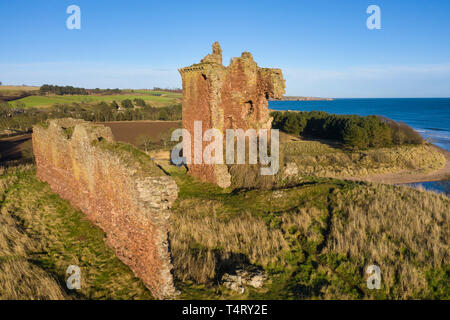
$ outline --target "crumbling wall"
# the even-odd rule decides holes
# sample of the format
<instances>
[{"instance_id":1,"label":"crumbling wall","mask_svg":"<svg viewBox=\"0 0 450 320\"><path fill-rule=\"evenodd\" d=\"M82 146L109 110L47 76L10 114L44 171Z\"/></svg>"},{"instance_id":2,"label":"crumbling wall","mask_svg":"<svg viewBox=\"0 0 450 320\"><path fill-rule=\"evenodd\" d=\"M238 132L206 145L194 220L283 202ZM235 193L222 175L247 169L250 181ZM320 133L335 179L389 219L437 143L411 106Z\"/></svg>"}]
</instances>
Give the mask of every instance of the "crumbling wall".
<instances>
[{"instance_id":1,"label":"crumbling wall","mask_svg":"<svg viewBox=\"0 0 450 320\"><path fill-rule=\"evenodd\" d=\"M241 57L233 58L228 68L222 65L222 51L217 41L213 46L212 54L207 55L200 63L179 70L182 77L183 93L182 109L183 127L189 131L193 140L194 134L194 121L202 121L203 132L211 128L219 129L224 135L226 129L270 129L272 121L268 108L268 99L273 98L277 99L281 98L285 91L285 82L280 69L259 68L251 54L247 52L242 53ZM203 180L215 183L222 187L228 187L231 181L227 166L223 164L196 164L188 164L190 174ZM193 143L189 145L185 143L182 148L191 148L192 159L194 154ZM209 142L202 142L203 149Z\"/></svg>"},{"instance_id":2,"label":"crumbling wall","mask_svg":"<svg viewBox=\"0 0 450 320\"><path fill-rule=\"evenodd\" d=\"M155 165L148 156L128 145L114 142L110 128L74 119L50 120L48 128L38 125L33 128L33 148L36 161L38 178L49 183L52 190L82 210L90 220L104 230L107 236L107 244L113 248L116 254L145 284L156 298L171 298L175 293L171 271L172 268L168 245L168 226L169 208L177 197L178 191L176 183Z\"/></svg>"}]
</instances>

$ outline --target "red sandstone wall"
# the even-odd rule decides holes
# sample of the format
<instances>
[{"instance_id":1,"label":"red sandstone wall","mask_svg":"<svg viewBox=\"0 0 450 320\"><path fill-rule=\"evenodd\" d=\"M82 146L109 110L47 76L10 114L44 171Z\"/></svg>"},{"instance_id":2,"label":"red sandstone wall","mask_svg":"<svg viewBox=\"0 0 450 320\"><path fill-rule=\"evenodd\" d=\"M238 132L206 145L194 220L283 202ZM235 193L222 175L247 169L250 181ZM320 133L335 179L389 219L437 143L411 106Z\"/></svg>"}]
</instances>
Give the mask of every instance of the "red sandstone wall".
<instances>
[{"instance_id":1,"label":"red sandstone wall","mask_svg":"<svg viewBox=\"0 0 450 320\"><path fill-rule=\"evenodd\" d=\"M33 146L37 167L37 177L42 180L48 182L52 190L82 210L90 220L103 229L107 236L107 244L113 248L118 256L145 284L156 298L169 298L174 296L175 290L171 273L172 267L168 247L168 224L169 208L177 196L178 190L176 183L169 177L164 175L150 159L143 165L134 159L130 153L114 149L113 137L109 128L73 119L51 120L48 129L35 125L33 132Z\"/></svg>"},{"instance_id":2,"label":"red sandstone wall","mask_svg":"<svg viewBox=\"0 0 450 320\"><path fill-rule=\"evenodd\" d=\"M189 80L190 83L183 84L183 105L190 106L195 105L195 108L183 108L182 110L183 128L188 130L191 135L191 145L186 144L182 145L184 149L191 148L192 162L194 161L194 121L201 121L203 126L202 130L203 134L205 130L213 127L211 116L211 112L209 110L210 98L210 92L208 80L199 72L194 78ZM189 167L190 173L204 181L208 181L213 183L217 182L214 172L214 166L203 164L198 165L192 163ZM202 151L207 145L211 142L202 142Z\"/></svg>"}]
</instances>

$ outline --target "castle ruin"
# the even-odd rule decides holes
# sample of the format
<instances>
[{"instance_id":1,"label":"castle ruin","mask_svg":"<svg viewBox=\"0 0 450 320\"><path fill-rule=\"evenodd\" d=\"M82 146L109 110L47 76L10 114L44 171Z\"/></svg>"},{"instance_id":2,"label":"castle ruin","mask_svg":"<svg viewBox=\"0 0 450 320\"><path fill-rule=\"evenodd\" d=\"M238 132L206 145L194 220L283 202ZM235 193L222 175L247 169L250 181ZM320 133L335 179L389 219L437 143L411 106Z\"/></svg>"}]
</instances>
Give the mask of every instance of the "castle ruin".
<instances>
[{"instance_id":1,"label":"castle ruin","mask_svg":"<svg viewBox=\"0 0 450 320\"><path fill-rule=\"evenodd\" d=\"M78 208L94 223L105 231L107 244L113 248L118 258L123 261L150 290L156 299L173 298L176 294L173 278L168 239L170 208L178 196L178 188L174 180L168 176L145 154L129 145L115 142L110 128L80 120L68 118L50 120L46 125L34 125L32 139L38 178L48 183L52 190ZM194 135L194 121L202 121L203 130L214 128L224 134L226 129L270 129L272 120L268 110L268 98L282 98L285 86L280 69L259 68L249 52L245 52L239 57L233 59L228 67L223 66L220 46L217 42L213 44L213 53L208 55L198 64L179 70L183 80L183 127ZM226 164L188 164L190 174L223 187L230 186L231 178Z\"/></svg>"},{"instance_id":2,"label":"castle ruin","mask_svg":"<svg viewBox=\"0 0 450 320\"><path fill-rule=\"evenodd\" d=\"M183 128L187 130L194 137L194 121L202 121L202 131L212 128L216 128L224 134L226 129L270 129L272 120L269 114L268 103L269 98L281 98L285 91L285 82L280 69L260 68L249 52L243 52L241 57L233 58L227 68L222 63L222 51L219 43L215 42L212 47L212 53L203 58L200 63L179 70L182 77L183 98L182 105ZM190 174L204 181L214 183L222 187L228 187L231 183L231 178L226 164L195 164L191 162L188 166ZM185 143L182 148L191 148L191 155L194 155L193 146ZM203 142L202 150L208 143Z\"/></svg>"}]
</instances>

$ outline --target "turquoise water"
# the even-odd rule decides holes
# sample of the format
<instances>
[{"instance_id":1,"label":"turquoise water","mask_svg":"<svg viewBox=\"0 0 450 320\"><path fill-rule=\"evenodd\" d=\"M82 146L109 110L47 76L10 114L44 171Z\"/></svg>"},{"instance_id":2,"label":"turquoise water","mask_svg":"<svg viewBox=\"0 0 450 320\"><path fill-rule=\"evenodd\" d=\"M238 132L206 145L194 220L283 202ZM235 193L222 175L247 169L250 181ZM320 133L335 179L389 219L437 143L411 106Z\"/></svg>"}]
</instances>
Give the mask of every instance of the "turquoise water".
<instances>
[{"instance_id":1,"label":"turquoise water","mask_svg":"<svg viewBox=\"0 0 450 320\"><path fill-rule=\"evenodd\" d=\"M269 108L275 110L323 111L336 114L355 114L363 116L370 115L382 115L397 121L401 121L409 125L421 134L424 138L438 146L450 151L450 98L381 98L379 99L337 99L330 101L269 101ZM449 182L425 182L421 183L424 188L435 191L448 192Z\"/></svg>"}]
</instances>

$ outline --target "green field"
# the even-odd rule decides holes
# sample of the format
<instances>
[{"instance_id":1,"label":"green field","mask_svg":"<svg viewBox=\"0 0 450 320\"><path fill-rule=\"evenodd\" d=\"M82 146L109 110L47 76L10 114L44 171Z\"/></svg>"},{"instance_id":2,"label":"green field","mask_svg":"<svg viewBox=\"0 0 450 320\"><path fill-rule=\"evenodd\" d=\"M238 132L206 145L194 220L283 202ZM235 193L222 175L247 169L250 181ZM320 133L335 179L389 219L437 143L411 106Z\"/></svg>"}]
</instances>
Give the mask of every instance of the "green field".
<instances>
[{"instance_id":1,"label":"green field","mask_svg":"<svg viewBox=\"0 0 450 320\"><path fill-rule=\"evenodd\" d=\"M113 95L64 95L60 96L56 95L42 96L30 96L10 102L11 105L30 107L48 107L55 104L76 103L94 103L103 101L108 102L115 101L119 102L126 99L132 100L137 98L142 99L151 105L158 106L167 105L177 103L181 96L180 94L159 92L154 92L148 91L145 93L132 93ZM160 96L154 94L161 94Z\"/></svg>"}]
</instances>

